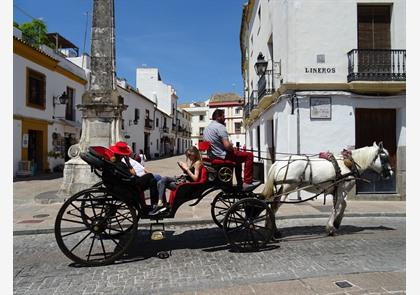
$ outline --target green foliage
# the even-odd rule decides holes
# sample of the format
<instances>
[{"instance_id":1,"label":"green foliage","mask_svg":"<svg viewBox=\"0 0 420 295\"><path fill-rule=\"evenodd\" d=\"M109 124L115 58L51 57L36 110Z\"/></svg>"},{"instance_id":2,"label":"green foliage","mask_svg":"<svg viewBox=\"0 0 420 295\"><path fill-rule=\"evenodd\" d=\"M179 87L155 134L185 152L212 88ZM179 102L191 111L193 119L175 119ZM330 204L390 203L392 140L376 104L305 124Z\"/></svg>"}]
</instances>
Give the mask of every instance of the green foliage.
<instances>
[{"instance_id":1,"label":"green foliage","mask_svg":"<svg viewBox=\"0 0 420 295\"><path fill-rule=\"evenodd\" d=\"M19 28L19 24L15 21L13 21L13 26L17 28Z\"/></svg>"},{"instance_id":2,"label":"green foliage","mask_svg":"<svg viewBox=\"0 0 420 295\"><path fill-rule=\"evenodd\" d=\"M41 20L39 19L35 19L30 22L24 23L18 26L27 41L34 45L38 47L42 44L52 47L53 45L48 39L46 35L47 35L48 32L46 24Z\"/></svg>"}]
</instances>

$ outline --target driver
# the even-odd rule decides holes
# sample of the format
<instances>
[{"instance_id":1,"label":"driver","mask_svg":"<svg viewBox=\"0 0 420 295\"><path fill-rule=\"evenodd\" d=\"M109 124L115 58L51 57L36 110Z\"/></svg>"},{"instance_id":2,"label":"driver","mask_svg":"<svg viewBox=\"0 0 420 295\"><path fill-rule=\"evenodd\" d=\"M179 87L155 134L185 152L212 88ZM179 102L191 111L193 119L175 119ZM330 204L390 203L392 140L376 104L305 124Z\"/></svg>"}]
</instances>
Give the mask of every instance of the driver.
<instances>
[{"instance_id":1,"label":"driver","mask_svg":"<svg viewBox=\"0 0 420 295\"><path fill-rule=\"evenodd\" d=\"M235 149L229 140L229 136L225 124L225 119L224 110L220 109L216 109L212 115L212 121L204 130L203 135L203 139L210 142L211 146L208 152L211 159L219 158L233 161L236 163L235 172L238 188L243 187L245 189L253 185L253 181L252 177L253 173L253 155L251 152L239 151L239 149ZM244 176L244 180L242 180L242 163L245 163Z\"/></svg>"}]
</instances>

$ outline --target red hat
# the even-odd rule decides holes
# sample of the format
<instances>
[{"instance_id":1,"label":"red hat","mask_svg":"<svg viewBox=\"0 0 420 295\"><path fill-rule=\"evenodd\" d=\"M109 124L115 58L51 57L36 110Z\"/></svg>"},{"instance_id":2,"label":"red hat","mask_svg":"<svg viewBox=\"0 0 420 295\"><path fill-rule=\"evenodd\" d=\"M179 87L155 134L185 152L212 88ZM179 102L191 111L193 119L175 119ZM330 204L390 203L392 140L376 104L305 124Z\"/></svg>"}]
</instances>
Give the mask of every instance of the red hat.
<instances>
[{"instance_id":1,"label":"red hat","mask_svg":"<svg viewBox=\"0 0 420 295\"><path fill-rule=\"evenodd\" d=\"M130 147L128 146L126 142L124 142L120 141L120 142L115 143L115 145L111 145L109 148L110 150L116 154L122 155L125 156L131 155L132 151Z\"/></svg>"}]
</instances>

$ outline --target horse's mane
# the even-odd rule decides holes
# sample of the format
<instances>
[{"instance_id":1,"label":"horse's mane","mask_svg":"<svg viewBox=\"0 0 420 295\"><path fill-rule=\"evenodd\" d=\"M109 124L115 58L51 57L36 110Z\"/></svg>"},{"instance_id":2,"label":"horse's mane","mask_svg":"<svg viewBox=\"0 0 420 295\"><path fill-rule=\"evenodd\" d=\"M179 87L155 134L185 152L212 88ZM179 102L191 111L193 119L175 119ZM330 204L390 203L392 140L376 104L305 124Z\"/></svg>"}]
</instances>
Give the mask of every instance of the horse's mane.
<instances>
[{"instance_id":1,"label":"horse's mane","mask_svg":"<svg viewBox=\"0 0 420 295\"><path fill-rule=\"evenodd\" d=\"M363 171L364 170L370 166L377 153L379 147L375 146L367 146L362 148L356 149L352 151L352 156L355 161L360 167Z\"/></svg>"}]
</instances>

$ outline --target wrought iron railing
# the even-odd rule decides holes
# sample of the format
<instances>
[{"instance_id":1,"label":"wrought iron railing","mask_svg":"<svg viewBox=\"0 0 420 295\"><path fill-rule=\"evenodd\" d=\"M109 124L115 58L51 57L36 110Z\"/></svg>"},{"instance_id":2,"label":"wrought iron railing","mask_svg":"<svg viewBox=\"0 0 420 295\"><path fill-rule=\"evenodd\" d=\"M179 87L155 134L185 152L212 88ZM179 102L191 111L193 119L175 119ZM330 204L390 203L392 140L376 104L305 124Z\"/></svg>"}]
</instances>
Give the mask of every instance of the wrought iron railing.
<instances>
[{"instance_id":1,"label":"wrought iron railing","mask_svg":"<svg viewBox=\"0 0 420 295\"><path fill-rule=\"evenodd\" d=\"M152 128L152 124L153 120L148 118L145 118L145 128L149 128L150 129Z\"/></svg>"},{"instance_id":2,"label":"wrought iron railing","mask_svg":"<svg viewBox=\"0 0 420 295\"><path fill-rule=\"evenodd\" d=\"M348 59L348 74L347 78L348 82L357 81L406 81L406 50L375 49L353 49L347 53Z\"/></svg>"},{"instance_id":3,"label":"wrought iron railing","mask_svg":"<svg viewBox=\"0 0 420 295\"><path fill-rule=\"evenodd\" d=\"M244 107L244 118L248 118L251 111L250 107L250 103L247 103Z\"/></svg>"},{"instance_id":4,"label":"wrought iron railing","mask_svg":"<svg viewBox=\"0 0 420 295\"><path fill-rule=\"evenodd\" d=\"M258 102L263 97L270 94L274 93L275 89L274 88L274 83L273 71L271 70L266 70L265 74L261 76L259 80L258 81Z\"/></svg>"}]
</instances>

